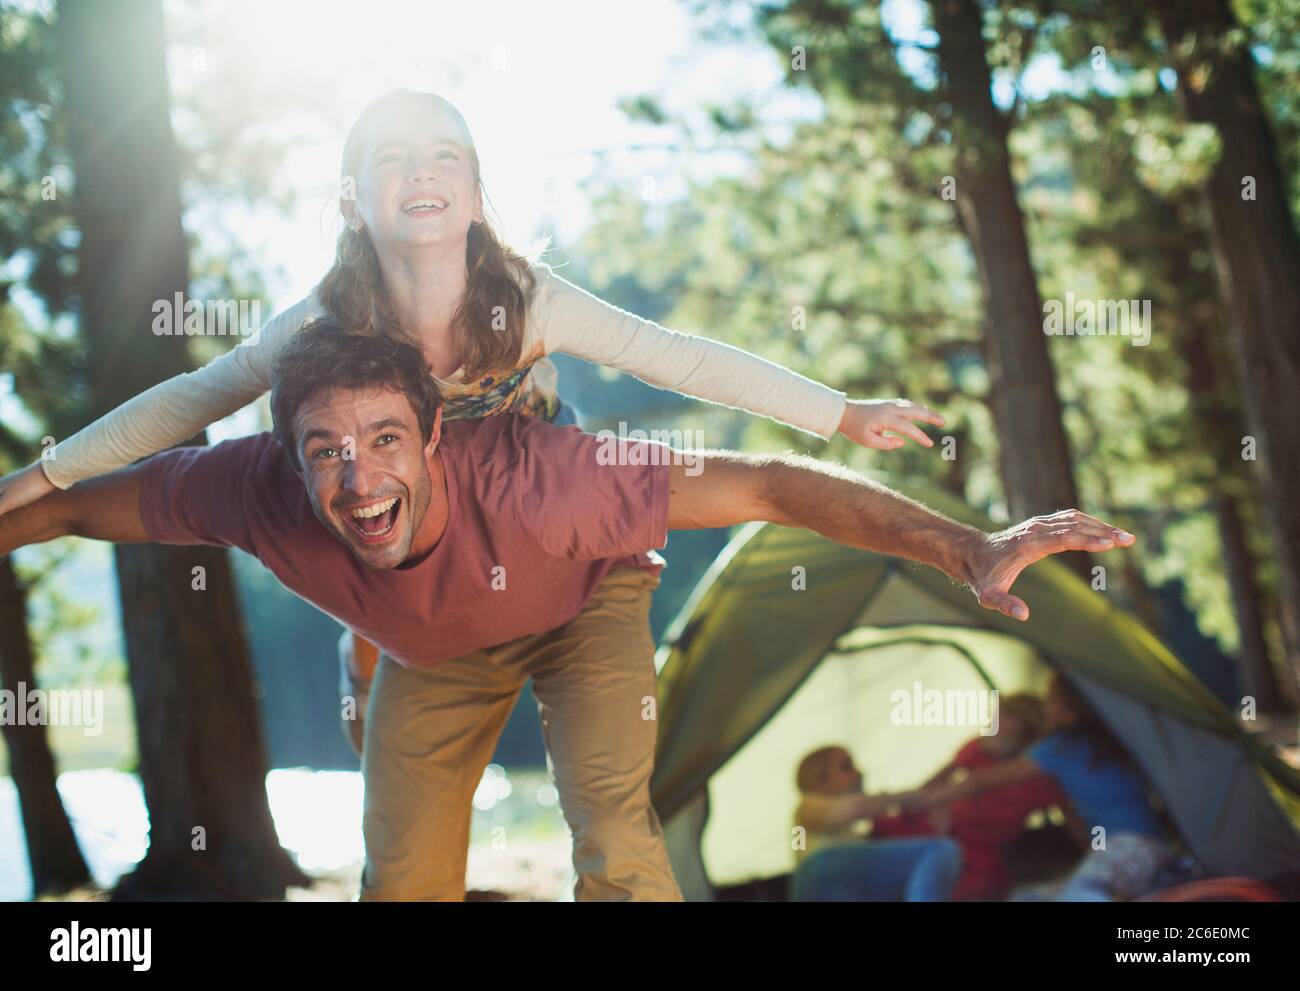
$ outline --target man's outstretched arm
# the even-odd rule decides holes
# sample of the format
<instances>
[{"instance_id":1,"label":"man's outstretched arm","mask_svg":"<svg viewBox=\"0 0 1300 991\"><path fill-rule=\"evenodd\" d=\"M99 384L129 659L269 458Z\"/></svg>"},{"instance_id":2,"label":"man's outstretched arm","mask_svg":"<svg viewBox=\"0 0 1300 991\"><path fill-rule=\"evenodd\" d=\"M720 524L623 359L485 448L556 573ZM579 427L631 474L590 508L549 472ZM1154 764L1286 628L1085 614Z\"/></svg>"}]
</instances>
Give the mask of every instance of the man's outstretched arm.
<instances>
[{"instance_id":1,"label":"man's outstretched arm","mask_svg":"<svg viewBox=\"0 0 1300 991\"><path fill-rule=\"evenodd\" d=\"M19 547L43 542L63 536L78 536L121 543L150 541L140 516L140 466L132 466L49 494L28 505L0 517L0 555L7 554Z\"/></svg>"},{"instance_id":2,"label":"man's outstretched arm","mask_svg":"<svg viewBox=\"0 0 1300 991\"><path fill-rule=\"evenodd\" d=\"M797 456L750 456L729 452L694 452L671 469L668 529L719 527L757 520L810 529L844 545L914 560L938 569L971 587L982 605L1016 619L1028 619L1028 606L1007 590L1024 568L1049 555L1073 550L1097 552L1134 543L1132 535L1073 510L1030 519L993 535L956 522L886 487L839 466Z\"/></svg>"}]
</instances>

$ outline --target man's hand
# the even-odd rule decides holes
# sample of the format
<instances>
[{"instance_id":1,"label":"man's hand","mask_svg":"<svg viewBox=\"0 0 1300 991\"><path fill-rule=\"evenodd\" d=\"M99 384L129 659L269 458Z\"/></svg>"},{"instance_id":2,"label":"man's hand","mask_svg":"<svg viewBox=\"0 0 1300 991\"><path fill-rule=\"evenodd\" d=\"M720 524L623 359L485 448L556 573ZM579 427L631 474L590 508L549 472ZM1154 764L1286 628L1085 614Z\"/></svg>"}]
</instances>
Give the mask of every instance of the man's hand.
<instances>
[{"instance_id":1,"label":"man's hand","mask_svg":"<svg viewBox=\"0 0 1300 991\"><path fill-rule=\"evenodd\" d=\"M0 516L28 505L43 497L56 491L56 487L50 482L43 469L40 461L0 478Z\"/></svg>"},{"instance_id":2,"label":"man's hand","mask_svg":"<svg viewBox=\"0 0 1300 991\"><path fill-rule=\"evenodd\" d=\"M1025 621L1030 616L1026 602L1008 592L1010 587L1026 567L1048 556L1067 551L1100 552L1117 546L1126 547L1136 542L1133 535L1076 510L1067 510L1050 515L1031 518L1013 527L987 536L972 554L967 582L978 598L981 605L1014 619Z\"/></svg>"},{"instance_id":3,"label":"man's hand","mask_svg":"<svg viewBox=\"0 0 1300 991\"><path fill-rule=\"evenodd\" d=\"M902 399L892 400L848 400L838 431L861 446L881 450L894 450L906 444L904 437L909 437L925 448L933 447L933 441L912 421L920 421L936 426L944 426L944 418L922 405Z\"/></svg>"}]
</instances>

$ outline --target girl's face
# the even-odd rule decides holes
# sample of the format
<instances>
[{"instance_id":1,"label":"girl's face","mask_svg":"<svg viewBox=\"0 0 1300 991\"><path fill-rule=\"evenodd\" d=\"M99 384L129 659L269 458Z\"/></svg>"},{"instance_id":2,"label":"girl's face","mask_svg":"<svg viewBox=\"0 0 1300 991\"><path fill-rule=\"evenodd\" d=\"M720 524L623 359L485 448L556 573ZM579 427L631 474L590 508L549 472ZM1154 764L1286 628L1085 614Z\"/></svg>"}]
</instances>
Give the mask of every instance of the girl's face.
<instances>
[{"instance_id":1,"label":"girl's face","mask_svg":"<svg viewBox=\"0 0 1300 991\"><path fill-rule=\"evenodd\" d=\"M344 202L345 220L354 225L359 218L379 253L427 246L465 244L471 223L482 218L482 196L472 168L470 139L456 118L445 108L425 100L399 103L397 112L388 112L370 127L355 167L356 201L352 209Z\"/></svg>"},{"instance_id":2,"label":"girl's face","mask_svg":"<svg viewBox=\"0 0 1300 991\"><path fill-rule=\"evenodd\" d=\"M845 750L839 749L831 756L819 790L825 793L834 794L861 788L863 779L853 762L851 755Z\"/></svg>"}]
</instances>

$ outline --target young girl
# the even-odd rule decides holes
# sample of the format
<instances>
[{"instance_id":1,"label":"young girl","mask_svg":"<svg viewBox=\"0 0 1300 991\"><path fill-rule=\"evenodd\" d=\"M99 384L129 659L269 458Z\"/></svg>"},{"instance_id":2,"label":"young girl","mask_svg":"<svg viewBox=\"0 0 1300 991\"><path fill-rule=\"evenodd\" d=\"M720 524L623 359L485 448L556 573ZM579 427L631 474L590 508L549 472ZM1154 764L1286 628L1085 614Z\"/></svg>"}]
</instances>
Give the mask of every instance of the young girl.
<instances>
[{"instance_id":1,"label":"young girl","mask_svg":"<svg viewBox=\"0 0 1300 991\"><path fill-rule=\"evenodd\" d=\"M797 770L796 783L801 795L793 821L803 843L796 848L797 865L791 884L791 901L943 901L949 898L961 871L961 848L951 839L932 837L897 839L867 838L864 826L887 815L896 804L896 795L864 793L863 778L845 747L829 746L805 755Z\"/></svg>"},{"instance_id":2,"label":"young girl","mask_svg":"<svg viewBox=\"0 0 1300 991\"><path fill-rule=\"evenodd\" d=\"M173 446L256 399L269 388L268 371L287 340L308 318L326 311L348 327L417 341L444 396L446 420L516 412L554 419L559 414L555 369L546 356L561 352L626 371L651 384L761 414L828 438L838 432L866 447L896 450L908 436L927 448L933 444L913 421L942 425L944 420L923 406L903 401L859 401L729 345L669 330L602 301L561 278L548 265L521 257L503 243L484 213L479 159L466 122L454 105L434 94L396 91L377 98L362 113L348 135L343 152L340 206L345 223L333 266L310 296L271 319L258 334L200 369L159 384L57 445L54 455L0 480L0 514L24 505L53 490L116 469ZM373 664L374 652L363 647L352 670Z\"/></svg>"},{"instance_id":3,"label":"young girl","mask_svg":"<svg viewBox=\"0 0 1300 991\"><path fill-rule=\"evenodd\" d=\"M993 766L976 769L965 780L955 784L935 786L899 797L907 811L922 811L1013 784L1025 782L1044 771L1053 776L1071 802L1090 849L1056 895L1057 900L1102 901L1133 898L1148 892L1159 870L1170 861L1175 853L1158 816L1149 804L1143 779L1124 749L1079 694L1058 673L1051 682L1045 706L1050 733L1020 756Z\"/></svg>"}]
</instances>

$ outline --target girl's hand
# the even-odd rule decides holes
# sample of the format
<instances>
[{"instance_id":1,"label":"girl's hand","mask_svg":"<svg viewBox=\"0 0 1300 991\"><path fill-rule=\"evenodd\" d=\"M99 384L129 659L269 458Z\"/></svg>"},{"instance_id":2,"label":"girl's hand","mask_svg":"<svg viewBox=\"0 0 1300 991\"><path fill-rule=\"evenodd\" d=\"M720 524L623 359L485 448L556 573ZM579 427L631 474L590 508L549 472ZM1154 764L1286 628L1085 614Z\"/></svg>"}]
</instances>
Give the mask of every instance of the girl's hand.
<instances>
[{"instance_id":1,"label":"girl's hand","mask_svg":"<svg viewBox=\"0 0 1300 991\"><path fill-rule=\"evenodd\" d=\"M921 789L914 790L895 794L891 796L892 802L896 804L904 815L927 811L931 804L929 796Z\"/></svg>"},{"instance_id":2,"label":"girl's hand","mask_svg":"<svg viewBox=\"0 0 1300 991\"><path fill-rule=\"evenodd\" d=\"M926 407L906 400L848 400L838 431L862 447L884 450L896 450L905 444L904 437L910 437L923 447L933 447L933 441L912 421L921 421L936 426L943 426L945 422L943 418ZM903 436L885 436L887 432Z\"/></svg>"},{"instance_id":3,"label":"girl's hand","mask_svg":"<svg viewBox=\"0 0 1300 991\"><path fill-rule=\"evenodd\" d=\"M26 506L55 491L56 487L46 477L40 461L0 478L0 516L17 509Z\"/></svg>"}]
</instances>

